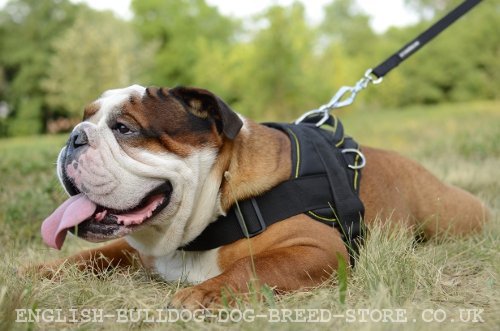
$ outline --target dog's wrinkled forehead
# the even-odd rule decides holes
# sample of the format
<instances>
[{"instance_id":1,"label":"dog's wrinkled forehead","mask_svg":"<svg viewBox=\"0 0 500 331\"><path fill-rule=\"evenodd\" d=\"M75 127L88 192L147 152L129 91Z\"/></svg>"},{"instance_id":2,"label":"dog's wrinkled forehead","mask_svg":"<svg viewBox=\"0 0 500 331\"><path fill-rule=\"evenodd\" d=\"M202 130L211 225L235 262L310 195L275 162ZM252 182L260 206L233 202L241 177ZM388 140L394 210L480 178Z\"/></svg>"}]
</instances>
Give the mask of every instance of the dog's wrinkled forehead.
<instances>
[{"instance_id":1,"label":"dog's wrinkled forehead","mask_svg":"<svg viewBox=\"0 0 500 331\"><path fill-rule=\"evenodd\" d=\"M126 88L106 91L100 98L86 107L84 111L84 121L92 122L101 128L110 128L120 144L156 150L169 150L181 155L188 154L189 147L221 145L222 134L232 140L238 132L242 123L238 116L221 100L211 93L203 89L179 87L174 89L150 87L146 88L138 85L134 85Z\"/></svg>"},{"instance_id":2,"label":"dog's wrinkled forehead","mask_svg":"<svg viewBox=\"0 0 500 331\"><path fill-rule=\"evenodd\" d=\"M85 107L83 119L89 121L96 123L101 119L114 111L118 111L126 102L128 100L133 97L142 97L146 91L145 87L138 85L133 85L125 88L109 90L103 93L100 98Z\"/></svg>"}]
</instances>

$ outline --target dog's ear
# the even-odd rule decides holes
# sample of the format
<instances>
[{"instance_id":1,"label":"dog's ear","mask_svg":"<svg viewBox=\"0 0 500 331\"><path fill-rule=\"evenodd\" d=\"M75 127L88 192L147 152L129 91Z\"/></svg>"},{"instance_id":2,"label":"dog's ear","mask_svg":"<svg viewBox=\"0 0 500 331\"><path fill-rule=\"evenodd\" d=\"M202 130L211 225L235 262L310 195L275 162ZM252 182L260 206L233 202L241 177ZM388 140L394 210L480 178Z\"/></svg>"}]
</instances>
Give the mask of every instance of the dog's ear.
<instances>
[{"instance_id":1,"label":"dog's ear","mask_svg":"<svg viewBox=\"0 0 500 331\"><path fill-rule=\"evenodd\" d=\"M223 133L228 139L234 139L242 127L243 123L239 116L223 101L218 97L209 91L204 89L180 86L169 90L170 94L182 102L193 115L203 118L211 118L215 121L219 133Z\"/></svg>"}]
</instances>

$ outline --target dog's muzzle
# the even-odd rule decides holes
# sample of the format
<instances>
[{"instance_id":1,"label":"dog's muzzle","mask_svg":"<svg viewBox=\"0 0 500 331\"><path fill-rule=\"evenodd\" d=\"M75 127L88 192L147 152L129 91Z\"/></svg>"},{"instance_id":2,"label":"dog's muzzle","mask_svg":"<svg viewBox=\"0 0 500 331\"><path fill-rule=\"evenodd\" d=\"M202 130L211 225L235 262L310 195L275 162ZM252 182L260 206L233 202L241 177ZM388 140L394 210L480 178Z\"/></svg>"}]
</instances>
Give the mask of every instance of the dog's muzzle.
<instances>
[{"instance_id":1,"label":"dog's muzzle","mask_svg":"<svg viewBox=\"0 0 500 331\"><path fill-rule=\"evenodd\" d=\"M59 249L62 245L68 230L81 238L94 242L105 241L127 235L135 231L157 215L169 204L173 189L172 184L168 181L158 184L143 196L137 204L123 209L114 209L110 207L115 198L109 197L110 205L105 206L91 200L92 195L90 189L84 186L76 174L80 171L82 154L87 152L89 147L96 147L96 142L92 141L92 124L84 122L77 126L71 134L66 145L62 150L58 158L58 175L63 186L71 197L65 202L51 215L45 220L42 226L42 235L46 243L50 246ZM91 169L101 170L94 165Z\"/></svg>"}]
</instances>

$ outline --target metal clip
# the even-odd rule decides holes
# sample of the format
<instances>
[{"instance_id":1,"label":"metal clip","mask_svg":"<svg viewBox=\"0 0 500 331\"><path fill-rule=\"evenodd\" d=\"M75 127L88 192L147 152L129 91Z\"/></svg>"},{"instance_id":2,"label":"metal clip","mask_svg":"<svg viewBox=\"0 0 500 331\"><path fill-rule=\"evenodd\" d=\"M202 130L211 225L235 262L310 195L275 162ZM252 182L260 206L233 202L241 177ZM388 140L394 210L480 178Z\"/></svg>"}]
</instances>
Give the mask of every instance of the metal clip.
<instances>
[{"instance_id":1,"label":"metal clip","mask_svg":"<svg viewBox=\"0 0 500 331\"><path fill-rule=\"evenodd\" d=\"M354 100L348 100L353 98L352 94L350 98L345 100L342 100L346 93L352 93L353 88L346 86L342 86L327 104L321 106L317 109L309 111L304 114L298 119L295 122L295 124L299 124L307 118L311 116L319 114L323 114L322 118L315 124L318 127L324 124L329 117L329 113L331 109L343 107L345 102L350 102L344 105L347 105Z\"/></svg>"},{"instance_id":2,"label":"metal clip","mask_svg":"<svg viewBox=\"0 0 500 331\"><path fill-rule=\"evenodd\" d=\"M363 77L353 86L343 86L339 89L328 103L319 107L318 109L311 110L307 112L297 119L294 123L299 124L305 120L305 119L314 115L323 114L322 118L315 124L318 127L324 124L328 120L330 111L334 109L344 107L349 105L353 103L358 93L369 85L369 83L378 84L382 82L382 77L378 78L373 76L372 69L368 69L365 73Z\"/></svg>"},{"instance_id":3,"label":"metal clip","mask_svg":"<svg viewBox=\"0 0 500 331\"><path fill-rule=\"evenodd\" d=\"M342 154L350 153L354 153L358 155L361 159L361 164L357 165L348 165L348 167L354 170L358 170L363 168L366 164L366 159L364 155L360 150L352 148L342 149Z\"/></svg>"}]
</instances>

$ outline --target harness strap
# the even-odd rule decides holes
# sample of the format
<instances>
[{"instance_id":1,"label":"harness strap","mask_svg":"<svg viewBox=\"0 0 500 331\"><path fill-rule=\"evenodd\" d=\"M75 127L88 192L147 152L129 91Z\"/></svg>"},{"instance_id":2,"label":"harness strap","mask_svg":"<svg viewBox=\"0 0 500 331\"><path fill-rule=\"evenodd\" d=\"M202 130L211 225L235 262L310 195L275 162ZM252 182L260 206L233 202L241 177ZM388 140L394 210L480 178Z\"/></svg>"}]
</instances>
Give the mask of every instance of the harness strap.
<instances>
[{"instance_id":1,"label":"harness strap","mask_svg":"<svg viewBox=\"0 0 500 331\"><path fill-rule=\"evenodd\" d=\"M301 177L286 181L260 196L237 202L236 206L230 209L227 215L220 217L212 223L193 241L180 249L188 251L202 251L229 244L238 239L254 237L262 232L269 226L277 222L299 214L318 209L330 208L328 202L331 198L323 193L329 191L329 182L326 174L320 174L305 177ZM315 187L315 191L311 191L311 186Z\"/></svg>"},{"instance_id":2,"label":"harness strap","mask_svg":"<svg viewBox=\"0 0 500 331\"><path fill-rule=\"evenodd\" d=\"M322 163L327 171L327 175L328 181L335 205L334 207L338 220L338 228L342 235L347 248L351 257L351 262L353 265L353 257L358 253L359 241L362 236L362 230L361 226L364 213L364 206L359 197L353 189L348 179L345 169L341 166L345 162L344 157L340 149L335 149L333 153L327 150L325 144L319 144L315 142L314 144Z\"/></svg>"}]
</instances>

